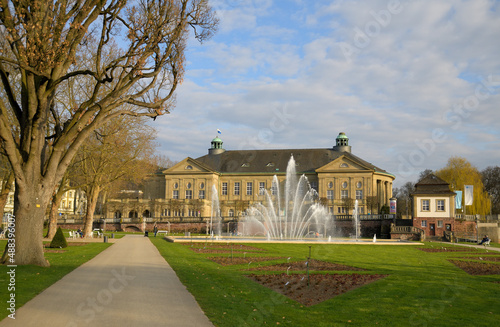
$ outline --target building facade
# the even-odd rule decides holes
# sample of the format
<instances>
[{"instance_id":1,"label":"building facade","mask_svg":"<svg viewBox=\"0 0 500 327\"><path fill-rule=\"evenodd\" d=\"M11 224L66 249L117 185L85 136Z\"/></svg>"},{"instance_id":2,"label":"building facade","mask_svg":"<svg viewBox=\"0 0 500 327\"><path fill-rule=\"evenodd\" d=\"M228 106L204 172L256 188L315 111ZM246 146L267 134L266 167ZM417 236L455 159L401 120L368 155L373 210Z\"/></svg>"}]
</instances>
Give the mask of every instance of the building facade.
<instances>
[{"instance_id":1,"label":"building facade","mask_svg":"<svg viewBox=\"0 0 500 327\"><path fill-rule=\"evenodd\" d=\"M415 186L415 191L412 196L413 200L413 226L424 230L426 236L443 236L445 232L455 231L455 201L456 193L450 190L448 183L435 175L431 174L418 181Z\"/></svg>"},{"instance_id":2,"label":"building facade","mask_svg":"<svg viewBox=\"0 0 500 327\"><path fill-rule=\"evenodd\" d=\"M108 200L106 207L106 217L136 218L137 214L141 217L179 221L201 221L210 218L212 209L212 198L216 192L220 202L221 216L225 219L233 219L245 214L245 210L254 203L265 201L264 189L273 195L279 191L272 189L273 175L277 177L283 189L288 164L293 155L297 174L306 176L310 184L318 193L318 199L327 207L332 215L351 215L354 201L358 199L358 209L360 214L378 214L382 206L388 206L392 193L393 175L353 154L349 142L349 138L341 132L336 139L335 146L325 149L234 150L225 150L221 139L217 137L213 139L207 155L195 159L188 157L170 168L148 178L145 184L143 199L129 200Z\"/></svg>"}]
</instances>

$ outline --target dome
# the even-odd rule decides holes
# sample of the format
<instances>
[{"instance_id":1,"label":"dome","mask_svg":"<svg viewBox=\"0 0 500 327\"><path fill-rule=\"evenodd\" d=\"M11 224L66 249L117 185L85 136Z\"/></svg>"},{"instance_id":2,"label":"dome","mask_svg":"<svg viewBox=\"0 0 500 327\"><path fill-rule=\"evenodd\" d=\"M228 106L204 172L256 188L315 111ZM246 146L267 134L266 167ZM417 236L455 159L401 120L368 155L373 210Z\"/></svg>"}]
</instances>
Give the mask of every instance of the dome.
<instances>
[{"instance_id":1,"label":"dome","mask_svg":"<svg viewBox=\"0 0 500 327\"><path fill-rule=\"evenodd\" d=\"M347 135L343 132L340 132L337 138L338 139L348 139Z\"/></svg>"}]
</instances>

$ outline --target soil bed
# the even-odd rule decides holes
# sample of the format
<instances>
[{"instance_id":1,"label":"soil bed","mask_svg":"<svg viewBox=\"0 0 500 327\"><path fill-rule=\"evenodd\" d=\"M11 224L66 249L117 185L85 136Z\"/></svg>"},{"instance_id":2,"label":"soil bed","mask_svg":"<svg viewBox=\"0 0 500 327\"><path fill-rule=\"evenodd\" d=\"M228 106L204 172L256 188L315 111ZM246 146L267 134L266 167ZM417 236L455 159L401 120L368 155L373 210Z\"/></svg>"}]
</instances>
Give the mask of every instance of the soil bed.
<instances>
[{"instance_id":1,"label":"soil bed","mask_svg":"<svg viewBox=\"0 0 500 327\"><path fill-rule=\"evenodd\" d=\"M312 259L308 260L309 266L309 270L318 271L364 271L365 269L348 266L340 264L333 263ZM265 266L254 268L248 270L271 271L281 271L285 270L294 271L307 271L306 261L297 261L295 262L284 263L273 265Z\"/></svg>"},{"instance_id":2,"label":"soil bed","mask_svg":"<svg viewBox=\"0 0 500 327\"><path fill-rule=\"evenodd\" d=\"M245 257L247 258L239 257L209 257L208 259L213 261L219 264L224 266L242 264L256 263L257 262L267 261L283 259L285 258L281 257Z\"/></svg>"},{"instance_id":3,"label":"soil bed","mask_svg":"<svg viewBox=\"0 0 500 327\"><path fill-rule=\"evenodd\" d=\"M307 275L303 274L297 274L289 275L285 274L269 275L258 275L250 274L249 278L274 291L282 294L306 306L311 306L322 302L329 299L387 276L388 275L351 274L315 274L309 275L309 287Z\"/></svg>"},{"instance_id":4,"label":"soil bed","mask_svg":"<svg viewBox=\"0 0 500 327\"><path fill-rule=\"evenodd\" d=\"M459 259L474 260L487 261L500 262L500 257L496 256L488 256L484 255L486 256L476 257L464 257Z\"/></svg>"},{"instance_id":5,"label":"soil bed","mask_svg":"<svg viewBox=\"0 0 500 327\"><path fill-rule=\"evenodd\" d=\"M448 260L452 263L469 274L472 275L500 275L500 264L491 263L483 262L463 261L457 260Z\"/></svg>"}]
</instances>

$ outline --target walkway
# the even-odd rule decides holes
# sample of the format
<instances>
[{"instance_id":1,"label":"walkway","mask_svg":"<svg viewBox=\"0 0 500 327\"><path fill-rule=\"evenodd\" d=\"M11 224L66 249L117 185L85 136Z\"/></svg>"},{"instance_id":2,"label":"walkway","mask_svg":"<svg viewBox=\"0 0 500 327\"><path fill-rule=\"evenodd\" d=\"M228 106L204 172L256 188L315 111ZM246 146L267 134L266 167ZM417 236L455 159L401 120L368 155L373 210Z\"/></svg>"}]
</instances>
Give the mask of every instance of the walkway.
<instances>
[{"instance_id":1,"label":"walkway","mask_svg":"<svg viewBox=\"0 0 500 327\"><path fill-rule=\"evenodd\" d=\"M65 327L88 326L213 326L204 314L194 298L181 283L175 273L147 237L136 235L127 235L94 258L67 275L16 311L16 320L6 318L0 322L0 326L60 326Z\"/></svg>"}]
</instances>

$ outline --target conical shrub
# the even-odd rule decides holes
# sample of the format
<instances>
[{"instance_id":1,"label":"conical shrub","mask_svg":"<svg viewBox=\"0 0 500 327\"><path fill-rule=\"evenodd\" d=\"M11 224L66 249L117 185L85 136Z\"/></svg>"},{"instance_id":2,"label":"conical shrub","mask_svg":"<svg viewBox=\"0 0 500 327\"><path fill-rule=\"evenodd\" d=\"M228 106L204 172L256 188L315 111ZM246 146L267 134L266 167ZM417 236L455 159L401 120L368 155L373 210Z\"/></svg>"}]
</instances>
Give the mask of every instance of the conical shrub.
<instances>
[{"instance_id":1,"label":"conical shrub","mask_svg":"<svg viewBox=\"0 0 500 327\"><path fill-rule=\"evenodd\" d=\"M64 248L68 246L67 242L63 233L62 229L59 227L56 232L50 244L50 248Z\"/></svg>"}]
</instances>

